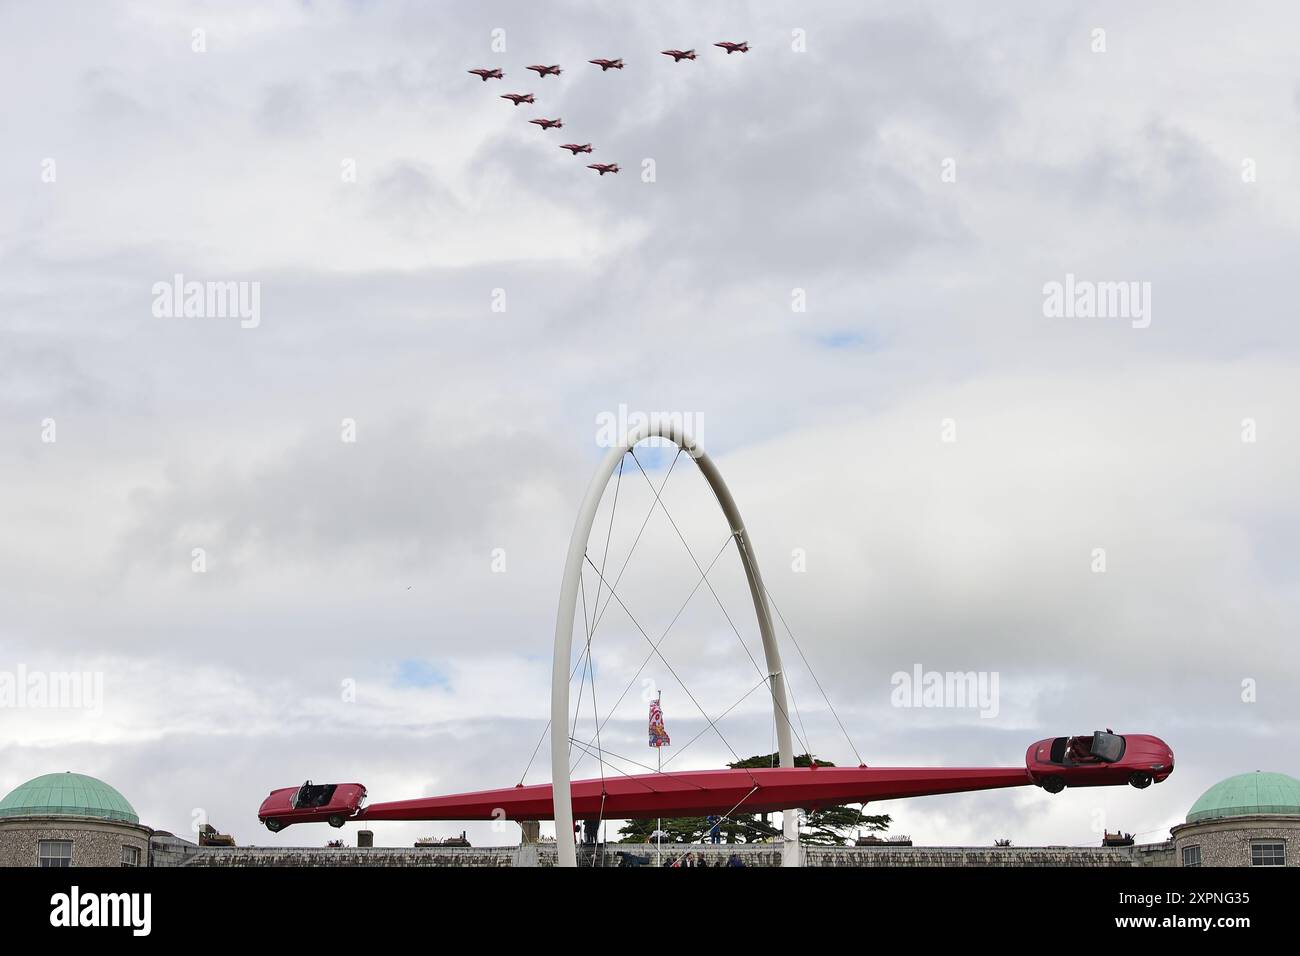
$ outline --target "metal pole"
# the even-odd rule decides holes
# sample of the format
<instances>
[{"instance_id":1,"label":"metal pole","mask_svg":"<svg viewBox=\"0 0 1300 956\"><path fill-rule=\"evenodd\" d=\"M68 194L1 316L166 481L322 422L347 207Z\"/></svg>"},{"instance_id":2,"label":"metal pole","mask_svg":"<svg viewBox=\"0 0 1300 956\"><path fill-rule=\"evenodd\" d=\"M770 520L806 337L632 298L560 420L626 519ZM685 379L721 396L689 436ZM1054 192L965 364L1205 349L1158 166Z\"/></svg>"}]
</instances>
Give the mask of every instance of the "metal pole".
<instances>
[{"instance_id":1,"label":"metal pole","mask_svg":"<svg viewBox=\"0 0 1300 956\"><path fill-rule=\"evenodd\" d=\"M656 823L656 867L661 866L662 823L662 818L657 818ZM662 772L662 746L656 746L657 760L657 772ZM662 714L662 693L661 689L657 689L656 695Z\"/></svg>"},{"instance_id":2,"label":"metal pole","mask_svg":"<svg viewBox=\"0 0 1300 956\"><path fill-rule=\"evenodd\" d=\"M662 818L657 818L656 823L656 843L657 847L656 858L656 866L661 866L662 824ZM662 748L657 748L658 760L658 772L662 772Z\"/></svg>"}]
</instances>

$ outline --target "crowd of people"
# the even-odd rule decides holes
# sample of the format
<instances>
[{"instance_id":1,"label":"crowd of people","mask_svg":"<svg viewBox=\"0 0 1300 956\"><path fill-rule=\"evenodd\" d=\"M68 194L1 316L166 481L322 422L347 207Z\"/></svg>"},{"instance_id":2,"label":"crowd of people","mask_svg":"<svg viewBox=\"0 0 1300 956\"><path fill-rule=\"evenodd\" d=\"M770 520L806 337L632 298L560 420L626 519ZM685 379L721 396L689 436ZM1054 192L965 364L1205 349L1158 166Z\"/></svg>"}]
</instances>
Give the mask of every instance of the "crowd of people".
<instances>
[{"instance_id":1,"label":"crowd of people","mask_svg":"<svg viewBox=\"0 0 1300 956\"><path fill-rule=\"evenodd\" d=\"M745 863L737 853L731 853L723 863L720 854L688 853L669 862L665 862L665 866L674 868L687 867L745 867Z\"/></svg>"}]
</instances>

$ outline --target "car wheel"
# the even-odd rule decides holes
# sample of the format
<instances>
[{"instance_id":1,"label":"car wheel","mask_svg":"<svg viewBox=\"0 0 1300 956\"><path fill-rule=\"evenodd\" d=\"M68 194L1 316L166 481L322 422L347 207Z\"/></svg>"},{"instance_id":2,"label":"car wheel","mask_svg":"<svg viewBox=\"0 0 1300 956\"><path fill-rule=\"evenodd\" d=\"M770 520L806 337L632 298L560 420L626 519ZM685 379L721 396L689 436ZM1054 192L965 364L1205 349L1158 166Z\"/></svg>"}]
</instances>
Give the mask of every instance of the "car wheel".
<instances>
[{"instance_id":1,"label":"car wheel","mask_svg":"<svg viewBox=\"0 0 1300 956\"><path fill-rule=\"evenodd\" d=\"M345 823L345 818L340 815L336 814L330 816L328 820L330 826L337 828L342 828Z\"/></svg>"},{"instance_id":2,"label":"car wheel","mask_svg":"<svg viewBox=\"0 0 1300 956\"><path fill-rule=\"evenodd\" d=\"M1059 793L1064 790L1066 785L1064 779L1058 775L1050 775L1045 777L1042 783L1043 788L1048 792L1054 794Z\"/></svg>"},{"instance_id":3,"label":"car wheel","mask_svg":"<svg viewBox=\"0 0 1300 956\"><path fill-rule=\"evenodd\" d=\"M1130 775L1129 781L1132 786L1138 789L1144 789L1151 785L1153 778L1151 773L1143 771L1137 771Z\"/></svg>"},{"instance_id":4,"label":"car wheel","mask_svg":"<svg viewBox=\"0 0 1300 956\"><path fill-rule=\"evenodd\" d=\"M265 821L266 828L273 833L278 832L283 828L283 824L278 819L269 819Z\"/></svg>"}]
</instances>

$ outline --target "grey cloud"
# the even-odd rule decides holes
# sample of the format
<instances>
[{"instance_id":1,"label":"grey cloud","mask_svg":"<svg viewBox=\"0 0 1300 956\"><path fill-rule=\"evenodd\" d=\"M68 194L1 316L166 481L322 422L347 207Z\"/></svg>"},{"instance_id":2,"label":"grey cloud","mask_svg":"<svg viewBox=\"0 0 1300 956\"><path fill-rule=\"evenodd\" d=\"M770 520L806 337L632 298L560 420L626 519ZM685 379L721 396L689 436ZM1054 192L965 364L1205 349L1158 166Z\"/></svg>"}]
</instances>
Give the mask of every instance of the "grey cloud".
<instances>
[{"instance_id":1,"label":"grey cloud","mask_svg":"<svg viewBox=\"0 0 1300 956\"><path fill-rule=\"evenodd\" d=\"M1167 826L1216 778L1277 763L1277 742L1297 724L1287 639L1296 608L1293 270L1297 193L1280 175L1240 185L1236 154L1249 142L1264 171L1282 169L1300 131L1269 99L1234 112L1240 88L1294 90L1285 65L1294 10L1241 27L1247 46L1219 43L1216 12L1182 10L1179 45L1168 42L1157 12L1107 9L1113 52L1089 60L1081 17L1026 4L978 17L944 3L875 15L855 7L667 4L646 8L521 3L440 10L419 4L211 11L208 54L189 54L185 29L86 4L83 31L30 6L0 12L0 80L44 95L18 98L7 118L0 251L0 647L8 660L113 652L177 695L142 700L106 740L0 741L4 782L73 767L120 785L150 823L183 829L196 805L242 840L272 841L252 818L265 791L307 777L363 778L376 798L513 784L545 723L546 671L561 563L578 502L598 458L594 415L618 407L703 413L707 437L749 521L772 591L869 763L1016 762L1032 738L1107 724L1168 734L1182 761L1168 784L1106 804L1126 829ZM1012 792L886 806L917 838L1085 842L1094 802ZM693 605L667 648L715 712L749 687L750 666L709 600ZM889 707L889 675L913 665L1000 671L1007 700L998 720ZM256 331L149 315L149 286L176 274L260 281L264 316ZM1151 329L1043 317L1040 289L1069 270L1092 279L1151 279L1157 310ZM671 529L656 525L619 592L649 627L664 627L694 576ZM611 702L644 653L634 626L614 612L597 644L601 700ZM807 673L786 654L813 748L842 764L853 759ZM689 470L670 484L668 503L699 550L712 546L717 509ZM725 730L742 754L767 749L771 715L742 707ZM453 676L449 690L402 696L393 677L411 659ZM642 753L641 702L633 698L611 724L609 746ZM625 169L603 181L555 146L572 137ZM376 687L374 709L329 710L343 676ZM673 735L688 739L707 725L670 684ZM734 559L716 573L720 594L745 607ZM682 762L716 766L728 751L706 736ZM536 112L496 99L518 82L540 94ZM1113 561L1104 580L1086 571L1088 549L1102 543ZM696 45L702 60L674 67L657 49ZM754 43L743 59L707 46L730 34ZM562 61L565 75L536 82L523 66ZM603 76L585 59L623 55L629 68ZM502 64L506 83L479 83L465 69ZM198 538L211 554L206 578L188 570ZM543 134L525 120L561 114L565 129ZM59 444L40 444L39 421L59 419ZM809 30L809 53L788 52L794 26ZM358 419L358 444L339 442L341 418ZM59 159L58 183L39 181L43 156ZM342 158L358 160L359 182L339 184ZM943 418L957 420L957 445L938 444ZM789 571L793 548L809 550L809 572ZM958 182L938 180L943 157L958 159ZM1240 681L1259 680L1259 703L1242 703ZM488 50L492 28L507 29L507 54ZM791 288L807 289L809 312L791 312ZM657 183L639 182L641 158L656 159ZM1244 417L1259 421L1258 443L1239 440ZM629 547L636 526L618 526L614 555ZM510 571L491 572L492 549L504 548ZM497 287L510 298L505 314L488 308Z\"/></svg>"}]
</instances>

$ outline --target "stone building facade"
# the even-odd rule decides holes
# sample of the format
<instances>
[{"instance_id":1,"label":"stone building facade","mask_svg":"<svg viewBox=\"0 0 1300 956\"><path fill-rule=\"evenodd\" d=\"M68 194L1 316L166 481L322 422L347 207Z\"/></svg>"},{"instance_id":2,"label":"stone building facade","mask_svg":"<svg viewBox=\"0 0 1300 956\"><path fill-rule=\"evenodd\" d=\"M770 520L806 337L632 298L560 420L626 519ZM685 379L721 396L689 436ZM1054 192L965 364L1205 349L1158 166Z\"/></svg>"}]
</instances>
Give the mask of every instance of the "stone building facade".
<instances>
[{"instance_id":1,"label":"stone building facade","mask_svg":"<svg viewBox=\"0 0 1300 956\"><path fill-rule=\"evenodd\" d=\"M1260 865L1300 866L1300 814L1294 815L1248 815L1179 825L1173 828L1176 865L1193 866L1229 866L1234 867Z\"/></svg>"},{"instance_id":2,"label":"stone building facade","mask_svg":"<svg viewBox=\"0 0 1300 956\"><path fill-rule=\"evenodd\" d=\"M0 867L29 867L45 865L58 865L51 861L66 859L69 866L78 867L150 866L150 829L137 824L77 817L76 816L0 817Z\"/></svg>"},{"instance_id":3,"label":"stone building facade","mask_svg":"<svg viewBox=\"0 0 1300 956\"><path fill-rule=\"evenodd\" d=\"M1172 828L1176 866L1300 866L1300 781L1285 774L1256 771L1227 778L1207 790L1190 809L1185 822Z\"/></svg>"},{"instance_id":4,"label":"stone building facade","mask_svg":"<svg viewBox=\"0 0 1300 956\"><path fill-rule=\"evenodd\" d=\"M132 806L117 790L102 781L81 773L50 773L28 780L0 799L0 867L140 867L180 864L198 846L164 831L156 831L142 824Z\"/></svg>"}]
</instances>

